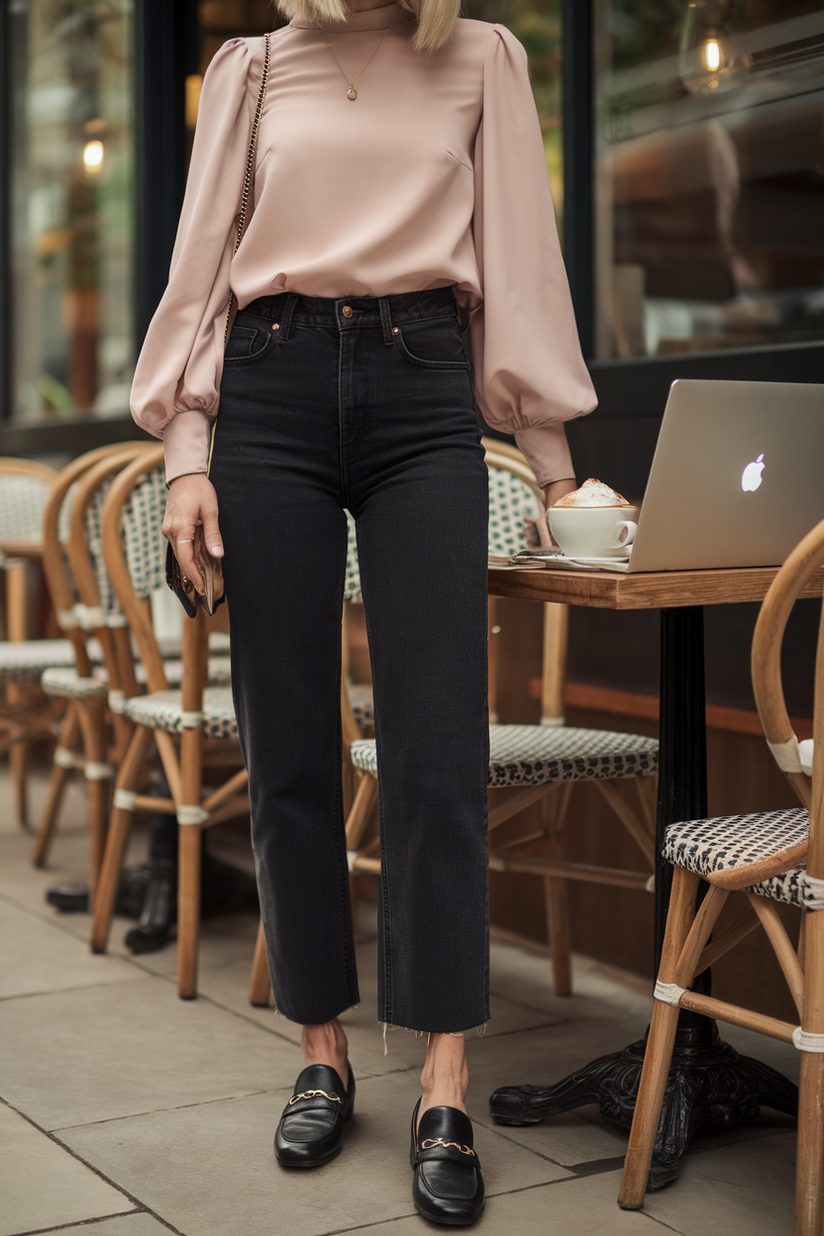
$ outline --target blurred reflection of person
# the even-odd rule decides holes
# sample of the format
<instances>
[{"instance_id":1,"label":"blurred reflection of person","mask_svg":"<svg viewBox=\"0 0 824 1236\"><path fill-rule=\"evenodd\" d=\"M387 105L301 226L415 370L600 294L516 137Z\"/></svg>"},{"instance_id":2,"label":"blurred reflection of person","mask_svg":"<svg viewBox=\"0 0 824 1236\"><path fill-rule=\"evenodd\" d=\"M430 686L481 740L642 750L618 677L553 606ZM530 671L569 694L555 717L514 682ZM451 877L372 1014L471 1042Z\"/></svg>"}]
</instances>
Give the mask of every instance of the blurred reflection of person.
<instances>
[{"instance_id":1,"label":"blurred reflection of person","mask_svg":"<svg viewBox=\"0 0 824 1236\"><path fill-rule=\"evenodd\" d=\"M488 724L486 704L487 478L470 377L488 425L513 432L551 502L575 486L563 422L592 410L596 399L580 350L556 230L544 152L523 46L503 27L457 17L459 0L279 0L290 23L271 35L271 66L258 139L252 213L236 255L233 250L251 127L264 61L264 38L237 38L222 45L205 74L187 187L166 291L151 323L136 369L131 402L136 421L165 441L169 494L164 528L188 577L203 586L191 552L194 528L201 520L213 555L222 556L231 617L233 685L249 785L262 915L277 1010L301 1025L305 1067L276 1132L276 1154L282 1165L319 1166L338 1151L355 1092L340 1015L358 1002L340 785L340 639L348 509L355 518L372 668L380 771L382 872L379 906L379 1020L428 1035L414 1143L414 1203L433 1221L468 1225L481 1210L484 1189L465 1106L468 1078L463 1033L489 1018L486 823ZM239 305L224 352L224 324L231 288Z\"/></svg>"}]
</instances>

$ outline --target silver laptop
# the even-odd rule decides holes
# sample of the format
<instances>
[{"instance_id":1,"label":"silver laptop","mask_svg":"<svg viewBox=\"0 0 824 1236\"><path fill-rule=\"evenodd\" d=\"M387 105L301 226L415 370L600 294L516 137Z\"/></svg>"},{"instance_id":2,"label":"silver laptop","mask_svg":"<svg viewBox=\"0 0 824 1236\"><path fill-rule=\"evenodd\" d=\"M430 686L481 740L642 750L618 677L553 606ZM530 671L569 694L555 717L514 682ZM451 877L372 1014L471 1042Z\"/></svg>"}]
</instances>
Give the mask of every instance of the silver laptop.
<instances>
[{"instance_id":1,"label":"silver laptop","mask_svg":"<svg viewBox=\"0 0 824 1236\"><path fill-rule=\"evenodd\" d=\"M824 518L824 385L783 383L684 379L672 383L639 517L630 559L623 569L631 573L667 570L780 565L805 534Z\"/></svg>"}]
</instances>

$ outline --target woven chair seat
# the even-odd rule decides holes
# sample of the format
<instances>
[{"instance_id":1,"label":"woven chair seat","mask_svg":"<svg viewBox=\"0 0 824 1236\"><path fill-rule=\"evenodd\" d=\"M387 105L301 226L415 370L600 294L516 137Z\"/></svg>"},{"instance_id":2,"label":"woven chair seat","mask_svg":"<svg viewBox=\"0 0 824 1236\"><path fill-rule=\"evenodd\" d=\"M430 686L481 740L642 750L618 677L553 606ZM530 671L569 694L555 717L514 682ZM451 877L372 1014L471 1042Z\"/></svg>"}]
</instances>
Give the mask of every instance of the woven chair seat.
<instances>
[{"instance_id":1,"label":"woven chair seat","mask_svg":"<svg viewBox=\"0 0 824 1236\"><path fill-rule=\"evenodd\" d=\"M108 690L108 677L103 667L96 667L91 677L81 677L72 665L71 667L52 667L44 671L40 679L41 688L48 695L63 698L87 699L106 695Z\"/></svg>"},{"instance_id":2,"label":"woven chair seat","mask_svg":"<svg viewBox=\"0 0 824 1236\"><path fill-rule=\"evenodd\" d=\"M587 780L646 777L656 774L658 759L658 741L653 739L631 734L567 727L504 725L492 724L490 728L490 757L488 786L501 787ZM354 767L377 776L377 750L374 738L354 742L349 749Z\"/></svg>"},{"instance_id":3,"label":"woven chair seat","mask_svg":"<svg viewBox=\"0 0 824 1236\"><path fill-rule=\"evenodd\" d=\"M73 645L69 639L50 640L0 641L0 683L39 683L44 670L52 668L73 667L76 659ZM89 642L91 659L100 660L102 654L97 640ZM96 646L97 656L92 655L92 644Z\"/></svg>"},{"instance_id":4,"label":"woven chair seat","mask_svg":"<svg viewBox=\"0 0 824 1236\"><path fill-rule=\"evenodd\" d=\"M137 724L172 733L180 733L184 730L181 696L179 691L168 690L126 699L123 708L124 715ZM237 738L237 723L231 689L226 687L214 687L204 690L202 731L205 737L231 739Z\"/></svg>"},{"instance_id":5,"label":"woven chair seat","mask_svg":"<svg viewBox=\"0 0 824 1236\"><path fill-rule=\"evenodd\" d=\"M737 815L674 823L667 828L662 854L671 864L687 869L705 877L720 871L745 867L786 850L791 850L805 841L809 830L809 814L803 807L784 810ZM806 883L806 864L802 863L791 867L788 871L750 886L746 891L777 901L800 906L808 904L812 896Z\"/></svg>"},{"instance_id":6,"label":"woven chair seat","mask_svg":"<svg viewBox=\"0 0 824 1236\"><path fill-rule=\"evenodd\" d=\"M82 699L105 695L108 690L108 674L102 666L96 666L91 677L82 679L74 667L52 667L43 672L40 679L40 686L46 694L56 697ZM216 687L231 685L231 663L229 657L219 656L208 658L208 685ZM182 662L178 660L164 661L164 669L170 686L179 686L182 680ZM139 665L135 667L138 682L145 686L146 676L144 667Z\"/></svg>"}]
</instances>

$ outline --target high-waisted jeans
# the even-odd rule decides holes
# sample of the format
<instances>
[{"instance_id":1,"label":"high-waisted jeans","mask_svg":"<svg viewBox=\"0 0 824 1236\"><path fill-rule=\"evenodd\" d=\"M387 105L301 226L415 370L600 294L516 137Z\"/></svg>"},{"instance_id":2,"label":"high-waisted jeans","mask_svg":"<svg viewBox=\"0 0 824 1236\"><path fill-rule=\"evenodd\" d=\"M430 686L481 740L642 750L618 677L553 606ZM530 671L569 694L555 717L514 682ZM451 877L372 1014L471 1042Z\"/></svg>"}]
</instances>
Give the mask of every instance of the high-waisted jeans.
<instances>
[{"instance_id":1,"label":"high-waisted jeans","mask_svg":"<svg viewBox=\"0 0 824 1236\"><path fill-rule=\"evenodd\" d=\"M467 357L451 288L374 298L315 298L286 293L256 300L237 314L227 346L210 472L219 502L232 637L232 678L243 754L249 774L254 852L276 1008L289 1019L309 1025L327 1022L358 1001L341 790L341 620L347 540L346 508L354 517L372 670L380 794L379 1021L420 1031L460 1032L488 1019L487 769L487 473L475 415Z\"/></svg>"}]
</instances>

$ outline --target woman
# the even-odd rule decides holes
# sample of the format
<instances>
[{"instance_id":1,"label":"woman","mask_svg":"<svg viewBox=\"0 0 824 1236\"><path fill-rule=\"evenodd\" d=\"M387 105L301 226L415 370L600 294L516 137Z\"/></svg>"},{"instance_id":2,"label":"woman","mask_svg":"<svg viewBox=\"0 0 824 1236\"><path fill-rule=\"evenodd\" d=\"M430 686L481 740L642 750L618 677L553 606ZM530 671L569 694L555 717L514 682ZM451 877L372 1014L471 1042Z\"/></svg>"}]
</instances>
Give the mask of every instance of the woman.
<instances>
[{"instance_id":1,"label":"woman","mask_svg":"<svg viewBox=\"0 0 824 1236\"><path fill-rule=\"evenodd\" d=\"M301 1025L305 1066L276 1132L276 1155L283 1166L319 1166L338 1152L355 1089L339 1014L358 1002L340 791L340 627L348 510L354 515L373 675L382 833L379 964L380 1021L428 1033L421 1094L412 1125L413 1195L418 1211L436 1222L470 1224L483 1205L483 1185L465 1105L468 1078L463 1034L488 1019L486 609L487 479L469 375L488 424L514 433L551 502L575 486L562 422L595 406L579 346L557 238L541 136L522 47L505 28L457 17L458 0L278 0L290 24L272 35L268 85L259 128L251 214L236 254L234 244L250 134L265 57L264 39L233 39L220 48L205 75L189 176L167 289L148 331L134 379L132 409L138 423L165 441L169 495L164 530L186 575L203 587L191 553L194 528L201 520L212 554L222 556L231 615L233 685L250 794L262 913L277 1009ZM224 351L224 324L231 287L239 307Z\"/></svg>"}]
</instances>

